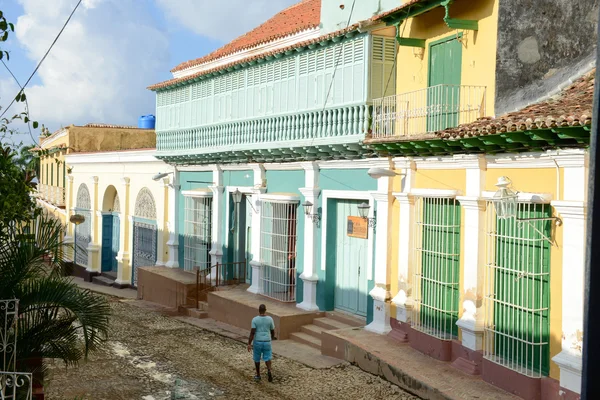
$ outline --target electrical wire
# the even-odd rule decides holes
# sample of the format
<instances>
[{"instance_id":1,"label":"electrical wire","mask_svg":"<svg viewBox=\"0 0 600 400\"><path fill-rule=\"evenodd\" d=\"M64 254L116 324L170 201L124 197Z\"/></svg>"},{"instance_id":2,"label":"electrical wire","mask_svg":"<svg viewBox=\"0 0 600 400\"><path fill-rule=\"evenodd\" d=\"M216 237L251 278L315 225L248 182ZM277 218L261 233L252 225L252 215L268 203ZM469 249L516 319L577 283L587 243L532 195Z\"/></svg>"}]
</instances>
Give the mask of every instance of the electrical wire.
<instances>
[{"instance_id":1,"label":"electrical wire","mask_svg":"<svg viewBox=\"0 0 600 400\"><path fill-rule=\"evenodd\" d=\"M82 2L82 0L79 0L78 2L67 19L59 32L42 58L39 62L36 67L20 90L17 94L22 93L27 86L46 58L55 44L58 40L74 14ZM1 119L11 107L16 100L16 94L12 100L10 104L6 107L0 116Z\"/></svg>"},{"instance_id":2,"label":"electrical wire","mask_svg":"<svg viewBox=\"0 0 600 400\"><path fill-rule=\"evenodd\" d=\"M13 78L17 84L21 89L22 90L24 90L23 86L20 83L14 74L3 60L0 60L4 66ZM32 134L31 123L30 119L27 123L29 134L33 142L36 146L40 146L39 145ZM29 106L27 96L25 100L26 108L26 112L29 119Z\"/></svg>"}]
</instances>

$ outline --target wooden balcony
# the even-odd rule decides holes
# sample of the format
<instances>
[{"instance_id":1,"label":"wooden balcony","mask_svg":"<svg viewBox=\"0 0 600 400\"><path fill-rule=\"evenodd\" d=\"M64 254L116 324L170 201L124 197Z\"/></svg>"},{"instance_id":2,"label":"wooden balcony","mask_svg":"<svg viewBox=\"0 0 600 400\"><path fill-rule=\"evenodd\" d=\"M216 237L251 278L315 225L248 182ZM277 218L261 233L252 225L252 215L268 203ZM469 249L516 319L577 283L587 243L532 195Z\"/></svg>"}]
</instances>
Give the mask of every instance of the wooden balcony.
<instances>
[{"instance_id":1,"label":"wooden balcony","mask_svg":"<svg viewBox=\"0 0 600 400\"><path fill-rule=\"evenodd\" d=\"M315 159L359 158L366 150L362 143L371 126L371 107L365 103L308 112L257 118L225 123L201 126L194 128L157 132L157 157L172 161L178 161L194 163L225 162L248 162L317 160Z\"/></svg>"}]
</instances>

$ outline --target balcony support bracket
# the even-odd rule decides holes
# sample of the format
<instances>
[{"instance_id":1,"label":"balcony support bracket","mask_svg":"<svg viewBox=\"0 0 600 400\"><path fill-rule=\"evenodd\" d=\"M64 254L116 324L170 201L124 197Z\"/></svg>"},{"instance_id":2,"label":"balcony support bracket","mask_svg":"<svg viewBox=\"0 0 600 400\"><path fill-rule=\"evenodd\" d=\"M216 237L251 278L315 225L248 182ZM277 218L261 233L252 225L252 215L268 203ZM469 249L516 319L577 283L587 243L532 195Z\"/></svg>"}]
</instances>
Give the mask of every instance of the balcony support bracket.
<instances>
[{"instance_id":1,"label":"balcony support bracket","mask_svg":"<svg viewBox=\"0 0 600 400\"><path fill-rule=\"evenodd\" d=\"M474 20L470 20L456 19L450 17L450 6L453 2L453 0L445 0L440 3L445 9L444 21L449 28L454 29L458 29L478 31L478 21Z\"/></svg>"}]
</instances>

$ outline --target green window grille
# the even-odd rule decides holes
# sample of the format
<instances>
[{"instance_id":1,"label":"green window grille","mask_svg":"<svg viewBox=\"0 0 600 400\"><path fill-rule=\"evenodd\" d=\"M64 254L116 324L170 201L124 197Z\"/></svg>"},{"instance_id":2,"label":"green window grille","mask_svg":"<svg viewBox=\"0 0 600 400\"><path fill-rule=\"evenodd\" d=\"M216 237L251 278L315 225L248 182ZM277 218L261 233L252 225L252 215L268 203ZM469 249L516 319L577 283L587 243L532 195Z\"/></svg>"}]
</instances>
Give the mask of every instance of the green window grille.
<instances>
[{"instance_id":1,"label":"green window grille","mask_svg":"<svg viewBox=\"0 0 600 400\"><path fill-rule=\"evenodd\" d=\"M551 238L551 220L519 221L523 219L552 217L549 205L526 203L518 204L517 218L499 219L496 215L492 204L488 205L486 293L486 318L484 348L484 357L527 376L539 377L548 375L550 358L549 352L550 258L550 243L546 238Z\"/></svg>"},{"instance_id":2,"label":"green window grille","mask_svg":"<svg viewBox=\"0 0 600 400\"><path fill-rule=\"evenodd\" d=\"M54 184L54 166L52 163L50 166L50 185L53 186Z\"/></svg>"},{"instance_id":3,"label":"green window grille","mask_svg":"<svg viewBox=\"0 0 600 400\"><path fill-rule=\"evenodd\" d=\"M415 309L412 325L416 329L443 340L451 340L457 337L458 331L457 325L459 305L460 259L460 236L461 208L458 202L453 198L418 197L415 204L414 267L415 275L413 293Z\"/></svg>"}]
</instances>

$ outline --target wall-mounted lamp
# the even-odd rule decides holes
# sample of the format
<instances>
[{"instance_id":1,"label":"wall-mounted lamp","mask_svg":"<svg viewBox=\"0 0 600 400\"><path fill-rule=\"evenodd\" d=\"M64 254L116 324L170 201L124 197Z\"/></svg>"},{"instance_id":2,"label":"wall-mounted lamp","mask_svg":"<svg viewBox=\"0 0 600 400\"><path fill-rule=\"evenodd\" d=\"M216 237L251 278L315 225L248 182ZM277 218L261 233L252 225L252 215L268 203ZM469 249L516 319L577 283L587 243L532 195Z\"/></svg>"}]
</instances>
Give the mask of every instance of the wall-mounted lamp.
<instances>
[{"instance_id":1,"label":"wall-mounted lamp","mask_svg":"<svg viewBox=\"0 0 600 400\"><path fill-rule=\"evenodd\" d=\"M368 217L370 206L367 202L363 202L362 203L358 205L358 209L359 215L362 219L368 220L368 226L371 227L375 227L376 225L376 219L374 218L370 218Z\"/></svg>"},{"instance_id":2,"label":"wall-mounted lamp","mask_svg":"<svg viewBox=\"0 0 600 400\"><path fill-rule=\"evenodd\" d=\"M311 219L313 223L319 223L320 219L320 215L317 213L313 214L313 204L309 201L305 201L302 205L304 209L305 213L306 216Z\"/></svg>"},{"instance_id":3,"label":"wall-mounted lamp","mask_svg":"<svg viewBox=\"0 0 600 400\"><path fill-rule=\"evenodd\" d=\"M172 172L162 173L158 173L151 178L155 181L159 181L159 180L164 178L171 174L174 174L173 170ZM214 182L202 181L186 181L189 183L199 183L210 184L214 184ZM171 183L170 182L167 186L176 190L179 190L181 186L179 185L175 185Z\"/></svg>"},{"instance_id":4,"label":"wall-mounted lamp","mask_svg":"<svg viewBox=\"0 0 600 400\"><path fill-rule=\"evenodd\" d=\"M500 176L495 186L498 188L493 197L492 201L498 218L503 219L515 218L516 222L519 224L527 223L546 240L551 243L554 242L542 232L534 226L531 222L536 221L542 221L553 220L557 226L562 225L562 220L558 217L530 218L519 218L517 215L517 211L518 191L511 190L512 182L507 176Z\"/></svg>"},{"instance_id":5,"label":"wall-mounted lamp","mask_svg":"<svg viewBox=\"0 0 600 400\"><path fill-rule=\"evenodd\" d=\"M367 172L370 177L377 179L383 177L392 177L398 175L404 175L404 173L398 172L392 170L381 168L370 168Z\"/></svg>"},{"instance_id":6,"label":"wall-mounted lamp","mask_svg":"<svg viewBox=\"0 0 600 400\"><path fill-rule=\"evenodd\" d=\"M242 193L238 190L240 189L236 189L233 193L232 191L232 196L233 200L236 205L240 205L238 204L240 203L242 198Z\"/></svg>"}]
</instances>

